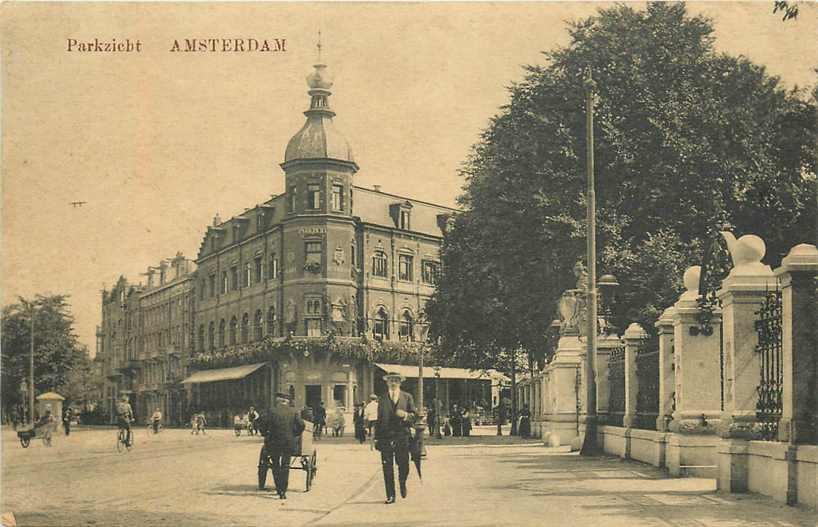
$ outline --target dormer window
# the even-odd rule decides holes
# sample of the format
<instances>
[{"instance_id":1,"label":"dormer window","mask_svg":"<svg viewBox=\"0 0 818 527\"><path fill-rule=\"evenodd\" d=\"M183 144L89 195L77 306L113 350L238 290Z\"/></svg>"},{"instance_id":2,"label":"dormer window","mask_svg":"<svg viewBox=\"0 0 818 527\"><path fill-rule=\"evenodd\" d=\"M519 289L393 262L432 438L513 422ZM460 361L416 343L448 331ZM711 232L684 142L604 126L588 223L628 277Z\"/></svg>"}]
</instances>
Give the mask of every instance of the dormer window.
<instances>
[{"instance_id":1,"label":"dormer window","mask_svg":"<svg viewBox=\"0 0 818 527\"><path fill-rule=\"evenodd\" d=\"M396 228L403 230L410 230L411 222L411 214L412 204L408 201L401 202L390 204L390 216L391 216Z\"/></svg>"}]
</instances>

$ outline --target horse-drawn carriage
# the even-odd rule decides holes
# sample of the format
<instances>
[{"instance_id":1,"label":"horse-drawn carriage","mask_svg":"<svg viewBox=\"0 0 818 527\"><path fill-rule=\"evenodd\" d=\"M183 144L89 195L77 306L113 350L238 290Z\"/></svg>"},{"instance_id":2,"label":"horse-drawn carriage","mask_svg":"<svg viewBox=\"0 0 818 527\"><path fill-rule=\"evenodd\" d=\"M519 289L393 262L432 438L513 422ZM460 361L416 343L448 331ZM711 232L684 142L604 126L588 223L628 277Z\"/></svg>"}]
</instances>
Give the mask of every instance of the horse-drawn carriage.
<instances>
[{"instance_id":1,"label":"horse-drawn carriage","mask_svg":"<svg viewBox=\"0 0 818 527\"><path fill-rule=\"evenodd\" d=\"M313 445L313 423L309 421L305 421L305 428L301 435L296 437L293 453L290 459L290 469L296 469L305 471L305 492L310 490L317 473L317 452ZM262 447L259 460L258 471L258 486L259 490L264 490L266 483L267 473L273 466L272 460L264 447Z\"/></svg>"}]
</instances>

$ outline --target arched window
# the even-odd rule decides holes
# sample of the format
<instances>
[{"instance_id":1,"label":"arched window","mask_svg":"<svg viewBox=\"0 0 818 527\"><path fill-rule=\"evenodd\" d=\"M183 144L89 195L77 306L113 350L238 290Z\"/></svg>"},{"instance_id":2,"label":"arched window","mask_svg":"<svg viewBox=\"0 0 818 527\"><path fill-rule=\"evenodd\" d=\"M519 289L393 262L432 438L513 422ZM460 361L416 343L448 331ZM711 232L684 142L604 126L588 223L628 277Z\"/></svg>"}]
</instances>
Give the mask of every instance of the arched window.
<instances>
[{"instance_id":1,"label":"arched window","mask_svg":"<svg viewBox=\"0 0 818 527\"><path fill-rule=\"evenodd\" d=\"M220 319L219 332L219 347L224 347L226 344L225 334L226 332L226 323L224 319Z\"/></svg>"},{"instance_id":2,"label":"arched window","mask_svg":"<svg viewBox=\"0 0 818 527\"><path fill-rule=\"evenodd\" d=\"M216 346L215 333L215 322L211 321L209 324L208 333L209 350L214 350Z\"/></svg>"},{"instance_id":3,"label":"arched window","mask_svg":"<svg viewBox=\"0 0 818 527\"><path fill-rule=\"evenodd\" d=\"M199 351L204 351L205 347L205 328L203 324L201 324L199 328L198 343L198 347ZM212 327L212 322L211 325Z\"/></svg>"},{"instance_id":4,"label":"arched window","mask_svg":"<svg viewBox=\"0 0 818 527\"><path fill-rule=\"evenodd\" d=\"M238 323L237 319L234 315L230 320L229 331L229 341L230 345L235 345L237 342L237 335Z\"/></svg>"},{"instance_id":5,"label":"arched window","mask_svg":"<svg viewBox=\"0 0 818 527\"><path fill-rule=\"evenodd\" d=\"M275 308L271 306L267 312L267 335L272 336L276 336L276 313Z\"/></svg>"},{"instance_id":6,"label":"arched window","mask_svg":"<svg viewBox=\"0 0 818 527\"><path fill-rule=\"evenodd\" d=\"M241 343L244 344L248 343L249 337L249 317L248 313L244 313L242 318L241 325Z\"/></svg>"},{"instance_id":7,"label":"arched window","mask_svg":"<svg viewBox=\"0 0 818 527\"><path fill-rule=\"evenodd\" d=\"M378 340L384 340L389 338L389 317L384 307L380 307L375 315L373 323L373 337Z\"/></svg>"},{"instance_id":8,"label":"arched window","mask_svg":"<svg viewBox=\"0 0 818 527\"><path fill-rule=\"evenodd\" d=\"M407 310L405 310L402 315L399 324L399 337L401 341L409 341L413 340L413 319L411 313Z\"/></svg>"},{"instance_id":9,"label":"arched window","mask_svg":"<svg viewBox=\"0 0 818 527\"><path fill-rule=\"evenodd\" d=\"M254 321L254 338L257 342L262 339L263 329L263 315L260 309L256 311Z\"/></svg>"}]
</instances>

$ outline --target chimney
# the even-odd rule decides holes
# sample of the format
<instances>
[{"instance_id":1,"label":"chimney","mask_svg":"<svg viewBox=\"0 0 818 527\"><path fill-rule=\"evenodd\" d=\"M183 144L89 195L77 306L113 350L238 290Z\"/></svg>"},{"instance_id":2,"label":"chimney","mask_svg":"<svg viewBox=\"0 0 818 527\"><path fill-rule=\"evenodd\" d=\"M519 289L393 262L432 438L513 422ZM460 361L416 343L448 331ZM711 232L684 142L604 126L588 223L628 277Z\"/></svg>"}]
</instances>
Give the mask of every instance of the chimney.
<instances>
[{"instance_id":1,"label":"chimney","mask_svg":"<svg viewBox=\"0 0 818 527\"><path fill-rule=\"evenodd\" d=\"M222 221L219 214L217 212L213 219L213 227L218 227L222 222Z\"/></svg>"},{"instance_id":2,"label":"chimney","mask_svg":"<svg viewBox=\"0 0 818 527\"><path fill-rule=\"evenodd\" d=\"M377 185L373 185L374 190L377 192L381 192L381 185L375 184Z\"/></svg>"}]
</instances>

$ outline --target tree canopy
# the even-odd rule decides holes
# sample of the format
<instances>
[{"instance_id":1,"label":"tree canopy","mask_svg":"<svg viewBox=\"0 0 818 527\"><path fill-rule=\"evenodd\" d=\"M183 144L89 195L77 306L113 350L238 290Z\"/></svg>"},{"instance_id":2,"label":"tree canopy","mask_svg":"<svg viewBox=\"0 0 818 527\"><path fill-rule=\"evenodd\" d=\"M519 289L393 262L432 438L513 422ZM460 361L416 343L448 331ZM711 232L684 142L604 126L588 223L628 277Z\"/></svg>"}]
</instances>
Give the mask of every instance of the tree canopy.
<instances>
[{"instance_id":1,"label":"tree canopy","mask_svg":"<svg viewBox=\"0 0 818 527\"><path fill-rule=\"evenodd\" d=\"M621 285L615 315L617 326L637 320L649 331L658 315L679 297L683 270L700 261L704 244L722 224L729 223L736 234L757 233L768 243L767 262L775 266L793 244L814 240L816 220L815 175L816 110L814 98L804 91L784 88L779 80L745 57L715 52L712 21L702 16L689 16L683 3L651 3L641 10L624 4L600 10L594 17L569 23L570 45L544 53L545 64L527 66L525 78L510 87L510 100L492 120L461 170L466 183L459 199L462 210L445 237L441 251L443 268L437 291L426 308L432 327L455 362L481 364L490 360L493 350L521 346L537 357L548 344L544 342L560 294L576 282L570 268L585 255L585 144L584 71L590 67L596 82L595 135L598 273L614 273Z\"/></svg>"},{"instance_id":2,"label":"tree canopy","mask_svg":"<svg viewBox=\"0 0 818 527\"><path fill-rule=\"evenodd\" d=\"M18 302L4 307L2 313L2 390L3 410L7 411L25 400L26 395L20 391L22 381L28 382L30 353L32 312L34 323L34 364L35 394L50 391L64 392L65 397L77 391L69 388L75 366L87 365L87 349L79 343L73 328L74 321L66 295L38 296L31 300L20 298Z\"/></svg>"}]
</instances>

